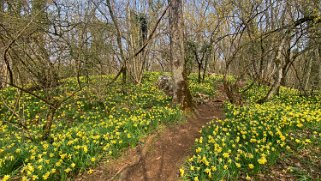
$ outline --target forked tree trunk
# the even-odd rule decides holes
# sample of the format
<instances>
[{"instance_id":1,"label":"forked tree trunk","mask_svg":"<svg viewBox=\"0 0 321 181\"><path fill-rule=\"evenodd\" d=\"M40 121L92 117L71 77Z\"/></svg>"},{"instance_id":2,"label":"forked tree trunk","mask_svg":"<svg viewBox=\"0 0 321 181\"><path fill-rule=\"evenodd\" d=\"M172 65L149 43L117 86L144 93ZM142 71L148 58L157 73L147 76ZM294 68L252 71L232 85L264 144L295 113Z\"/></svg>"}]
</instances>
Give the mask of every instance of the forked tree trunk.
<instances>
[{"instance_id":1,"label":"forked tree trunk","mask_svg":"<svg viewBox=\"0 0 321 181\"><path fill-rule=\"evenodd\" d=\"M170 6L170 16L169 20L170 30L170 50L172 70L173 86L173 102L181 105L183 109L192 107L192 97L189 90L188 85L187 77L185 67L185 63L184 59L185 55L184 48L184 26L182 6L182 0L169 0Z\"/></svg>"}]
</instances>

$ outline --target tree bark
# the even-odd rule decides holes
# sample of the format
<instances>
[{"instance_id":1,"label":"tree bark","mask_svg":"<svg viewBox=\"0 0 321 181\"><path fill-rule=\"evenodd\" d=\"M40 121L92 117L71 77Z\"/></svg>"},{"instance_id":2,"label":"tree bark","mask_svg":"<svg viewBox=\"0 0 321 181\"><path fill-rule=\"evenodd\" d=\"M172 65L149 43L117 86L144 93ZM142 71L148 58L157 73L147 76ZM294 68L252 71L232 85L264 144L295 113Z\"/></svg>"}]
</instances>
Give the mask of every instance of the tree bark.
<instances>
[{"instance_id":1,"label":"tree bark","mask_svg":"<svg viewBox=\"0 0 321 181\"><path fill-rule=\"evenodd\" d=\"M319 58L317 50L314 50L312 53L313 58L312 59L311 76L310 74L311 88L312 90L310 91L314 91L319 89L320 77L320 72L321 74L320 69L321 63Z\"/></svg>"},{"instance_id":2,"label":"tree bark","mask_svg":"<svg viewBox=\"0 0 321 181\"><path fill-rule=\"evenodd\" d=\"M308 60L307 60L303 74L303 88L302 86L304 93L307 89L308 90L310 79L312 64L312 58L308 58Z\"/></svg>"},{"instance_id":3,"label":"tree bark","mask_svg":"<svg viewBox=\"0 0 321 181\"><path fill-rule=\"evenodd\" d=\"M172 70L173 86L173 102L181 105L183 109L190 108L192 107L192 97L190 91L188 87L188 83L186 74L185 63L184 56L185 58L184 45L184 25L182 5L182 0L169 0L169 3L171 3L169 11L170 13L169 21L170 29L170 53Z\"/></svg>"},{"instance_id":4,"label":"tree bark","mask_svg":"<svg viewBox=\"0 0 321 181\"><path fill-rule=\"evenodd\" d=\"M5 88L7 85L8 80L6 79L8 79L7 76L8 78L7 68L5 64L3 63L4 64L0 64L0 89Z\"/></svg>"},{"instance_id":5,"label":"tree bark","mask_svg":"<svg viewBox=\"0 0 321 181\"><path fill-rule=\"evenodd\" d=\"M122 42L122 34L120 30L117 18L115 17L113 9L111 5L110 0L106 0L106 2L110 16L114 24L115 29L116 33L116 39L122 61L121 69L125 70L122 73L122 83L126 83L127 77L127 58L125 56L124 50Z\"/></svg>"},{"instance_id":6,"label":"tree bark","mask_svg":"<svg viewBox=\"0 0 321 181\"><path fill-rule=\"evenodd\" d=\"M49 137L51 132L51 128L54 120L54 116L56 112L56 108L52 107L49 107L49 110L47 114L47 119L45 124L43 128L43 135L42 139L44 140L48 140Z\"/></svg>"},{"instance_id":7,"label":"tree bark","mask_svg":"<svg viewBox=\"0 0 321 181\"><path fill-rule=\"evenodd\" d=\"M282 79L283 77L283 73L284 61L282 57L282 52L285 45L287 41L288 37L284 37L281 42L278 48L277 53L275 58L276 70L277 68L275 75L275 79L273 84L268 93L264 98L259 100L258 102L261 103L263 103L271 99L275 95L276 95L278 91L281 84ZM287 36L286 34L285 36Z\"/></svg>"}]
</instances>

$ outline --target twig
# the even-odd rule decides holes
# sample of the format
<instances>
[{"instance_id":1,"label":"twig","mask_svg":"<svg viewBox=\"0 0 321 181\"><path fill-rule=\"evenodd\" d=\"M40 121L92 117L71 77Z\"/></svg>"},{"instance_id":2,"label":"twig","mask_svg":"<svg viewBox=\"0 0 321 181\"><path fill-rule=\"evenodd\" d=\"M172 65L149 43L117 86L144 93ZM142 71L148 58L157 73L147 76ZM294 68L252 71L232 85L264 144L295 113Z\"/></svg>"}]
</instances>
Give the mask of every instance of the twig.
<instances>
[{"instance_id":1,"label":"twig","mask_svg":"<svg viewBox=\"0 0 321 181\"><path fill-rule=\"evenodd\" d=\"M10 124L14 127L18 129L23 131L23 132L27 134L27 136L25 136L31 140L33 140L32 136L31 138L31 133L29 132L27 127L23 124L18 122L19 123L15 123L8 121L2 120L2 122L4 122L8 124ZM14 115L22 122L23 121L25 122L18 113L7 104L6 103L3 97L1 96L2 101L1 101L9 110Z\"/></svg>"}]
</instances>

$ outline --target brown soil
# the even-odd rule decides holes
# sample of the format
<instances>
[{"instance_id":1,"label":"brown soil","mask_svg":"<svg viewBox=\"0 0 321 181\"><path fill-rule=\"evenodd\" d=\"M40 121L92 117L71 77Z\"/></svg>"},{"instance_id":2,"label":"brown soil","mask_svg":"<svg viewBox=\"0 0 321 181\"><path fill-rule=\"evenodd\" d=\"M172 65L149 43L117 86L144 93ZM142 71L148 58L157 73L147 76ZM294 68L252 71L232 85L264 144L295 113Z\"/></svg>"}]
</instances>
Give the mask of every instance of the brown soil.
<instances>
[{"instance_id":1,"label":"brown soil","mask_svg":"<svg viewBox=\"0 0 321 181\"><path fill-rule=\"evenodd\" d=\"M178 175L178 171L180 167L188 157L192 155L193 151L194 140L201 135L199 132L206 123L215 118L221 119L224 117L223 104L223 97L219 95L217 100L208 102L197 106L195 113L187 119L187 122L181 124L168 127L146 138L143 142L143 144L138 145L136 148L130 149L120 158L110 162L108 164L104 163L97 167L91 175L85 174L78 176L77 180L95 181L114 180L144 181L175 180L179 180Z\"/></svg>"}]
</instances>

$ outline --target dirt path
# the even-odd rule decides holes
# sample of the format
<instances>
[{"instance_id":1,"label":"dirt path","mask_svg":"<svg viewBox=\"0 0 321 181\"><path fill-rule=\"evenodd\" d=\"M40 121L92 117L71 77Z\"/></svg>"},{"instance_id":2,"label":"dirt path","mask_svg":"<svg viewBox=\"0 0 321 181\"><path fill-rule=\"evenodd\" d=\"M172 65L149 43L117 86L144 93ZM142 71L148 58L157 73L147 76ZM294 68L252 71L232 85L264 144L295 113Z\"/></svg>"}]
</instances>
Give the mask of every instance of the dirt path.
<instances>
[{"instance_id":1,"label":"dirt path","mask_svg":"<svg viewBox=\"0 0 321 181\"><path fill-rule=\"evenodd\" d=\"M187 122L182 124L169 127L155 134L148 137L144 142L144 143L126 152L121 158L107 164L103 164L94 170L94 173L90 175L85 174L78 177L76 180L84 180L88 181L93 180L97 181L110 180L143 181L178 180L178 172L179 168L184 162L193 152L193 147L195 138L199 137L201 128L209 121L215 118L222 119L224 115L222 103L221 101L214 101L197 106L197 114L188 118Z\"/></svg>"}]
</instances>

